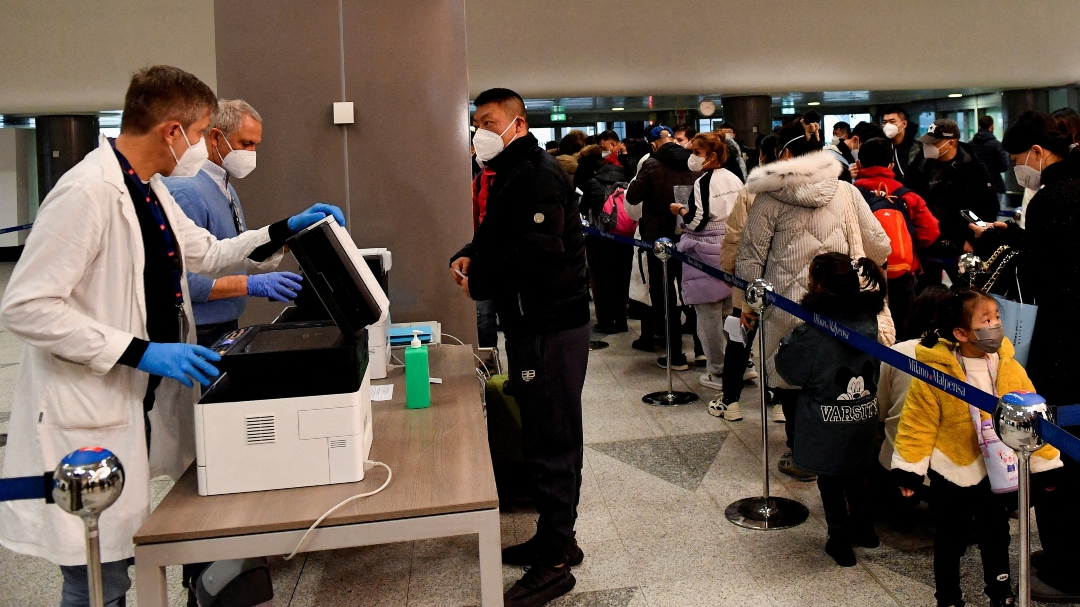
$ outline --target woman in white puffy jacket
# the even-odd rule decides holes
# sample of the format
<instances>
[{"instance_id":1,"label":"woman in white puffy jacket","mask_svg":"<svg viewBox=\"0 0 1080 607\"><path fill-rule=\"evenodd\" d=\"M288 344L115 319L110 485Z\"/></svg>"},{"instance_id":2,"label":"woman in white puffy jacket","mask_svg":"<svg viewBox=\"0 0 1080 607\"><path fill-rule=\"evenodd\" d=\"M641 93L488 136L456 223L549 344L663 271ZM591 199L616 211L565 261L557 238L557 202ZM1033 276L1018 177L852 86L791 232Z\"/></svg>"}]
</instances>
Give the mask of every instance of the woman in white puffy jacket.
<instances>
[{"instance_id":1,"label":"woman in white puffy jacket","mask_svg":"<svg viewBox=\"0 0 1080 607\"><path fill-rule=\"evenodd\" d=\"M823 150L817 135L798 121L783 128L777 135L777 162L753 170L747 182L747 190L756 196L739 244L734 274L749 281L762 278L773 284L774 292L797 302L808 292L808 267L814 256L829 252L837 252L857 257L865 256L883 265L891 249L889 238L854 185L837 179L843 168L834 154ZM813 480L814 476L795 468L790 455L794 434L793 413L799 387L786 385L775 371L774 359L781 338L791 332L801 321L781 310L771 307L764 316L766 335L764 362L768 385L775 394L773 420L787 422L788 450L780 460L780 470L801 480ZM749 310L744 313L744 321L751 322Z\"/></svg>"}]
</instances>

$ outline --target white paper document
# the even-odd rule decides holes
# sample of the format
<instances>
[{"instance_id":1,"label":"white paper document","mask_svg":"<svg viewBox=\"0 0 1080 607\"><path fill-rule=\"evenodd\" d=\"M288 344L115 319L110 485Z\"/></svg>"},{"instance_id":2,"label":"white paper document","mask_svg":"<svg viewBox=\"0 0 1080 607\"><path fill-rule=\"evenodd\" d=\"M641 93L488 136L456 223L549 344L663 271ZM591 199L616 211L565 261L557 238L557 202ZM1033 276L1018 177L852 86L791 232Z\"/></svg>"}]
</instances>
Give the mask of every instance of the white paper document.
<instances>
[{"instance_id":1,"label":"white paper document","mask_svg":"<svg viewBox=\"0 0 1080 607\"><path fill-rule=\"evenodd\" d=\"M392 400L394 384L385 384L383 385L371 385L371 399L373 402L382 401L387 401Z\"/></svg>"},{"instance_id":2,"label":"white paper document","mask_svg":"<svg viewBox=\"0 0 1080 607\"><path fill-rule=\"evenodd\" d=\"M724 326L724 330L728 333L729 339L741 344L745 344L745 331L740 322L740 318L735 316L730 316L725 319Z\"/></svg>"}]
</instances>

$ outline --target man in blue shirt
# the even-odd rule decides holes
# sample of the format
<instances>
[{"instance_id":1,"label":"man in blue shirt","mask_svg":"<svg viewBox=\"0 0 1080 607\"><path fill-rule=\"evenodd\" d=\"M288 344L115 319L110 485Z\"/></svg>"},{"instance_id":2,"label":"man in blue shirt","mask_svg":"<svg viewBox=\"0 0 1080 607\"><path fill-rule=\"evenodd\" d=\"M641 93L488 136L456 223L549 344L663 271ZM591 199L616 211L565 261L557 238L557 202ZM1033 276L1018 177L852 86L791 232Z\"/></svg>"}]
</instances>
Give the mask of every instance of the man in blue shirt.
<instances>
[{"instance_id":1,"label":"man in blue shirt","mask_svg":"<svg viewBox=\"0 0 1080 607\"><path fill-rule=\"evenodd\" d=\"M232 238L247 229L237 193L229 182L230 178L243 178L256 167L256 149L262 139L262 119L255 109L243 100L220 100L212 116L206 139L209 156L196 176L167 178L163 180L176 201L188 217L219 239ZM191 273L187 274L199 344L209 347L222 336L238 327L237 320L245 309L247 297L266 297L279 302L290 302L300 289L301 276L288 272L274 272L255 276L238 275L213 279Z\"/></svg>"}]
</instances>

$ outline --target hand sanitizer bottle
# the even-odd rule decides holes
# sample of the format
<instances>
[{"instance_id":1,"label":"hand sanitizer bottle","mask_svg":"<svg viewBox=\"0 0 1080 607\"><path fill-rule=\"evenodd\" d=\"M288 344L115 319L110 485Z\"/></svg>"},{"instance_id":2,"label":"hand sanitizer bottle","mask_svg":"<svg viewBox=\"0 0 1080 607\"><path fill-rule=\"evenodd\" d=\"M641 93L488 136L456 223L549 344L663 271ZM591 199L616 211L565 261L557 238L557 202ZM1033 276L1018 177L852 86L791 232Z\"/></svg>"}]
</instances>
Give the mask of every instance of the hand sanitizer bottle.
<instances>
[{"instance_id":1,"label":"hand sanitizer bottle","mask_svg":"<svg viewBox=\"0 0 1080 607\"><path fill-rule=\"evenodd\" d=\"M427 408L430 404L430 379L428 353L428 347L421 344L419 337L421 331L415 329L410 346L406 348L404 353L406 398L407 408L412 409Z\"/></svg>"}]
</instances>

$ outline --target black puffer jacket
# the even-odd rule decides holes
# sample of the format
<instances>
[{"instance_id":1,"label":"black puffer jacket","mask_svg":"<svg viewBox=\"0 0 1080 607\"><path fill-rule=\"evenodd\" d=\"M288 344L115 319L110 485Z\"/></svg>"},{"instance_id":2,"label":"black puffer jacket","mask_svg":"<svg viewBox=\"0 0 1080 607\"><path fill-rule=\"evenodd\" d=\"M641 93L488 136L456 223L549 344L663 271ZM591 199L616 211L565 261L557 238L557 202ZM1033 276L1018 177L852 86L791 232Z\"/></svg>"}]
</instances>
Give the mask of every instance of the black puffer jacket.
<instances>
[{"instance_id":1,"label":"black puffer jacket","mask_svg":"<svg viewBox=\"0 0 1080 607\"><path fill-rule=\"evenodd\" d=\"M581 206L581 213L593 221L598 217L609 194L617 183L625 181L625 172L623 168L615 164L605 162L599 167L594 176L584 184Z\"/></svg>"},{"instance_id":2,"label":"black puffer jacket","mask_svg":"<svg viewBox=\"0 0 1080 607\"><path fill-rule=\"evenodd\" d=\"M578 327L588 323L590 317L585 266L584 236L579 216L577 196L569 176L556 159L539 147L534 136L530 134L513 142L487 164L497 173L490 189L485 218L474 234L473 240L452 258L469 257L472 261L468 275L471 296L477 300L493 299L504 331L509 336L541 334Z\"/></svg>"},{"instance_id":3,"label":"black puffer jacket","mask_svg":"<svg viewBox=\"0 0 1080 607\"><path fill-rule=\"evenodd\" d=\"M1073 342L1073 331L1068 327L1080 306L1080 265L1074 262L1077 235L1080 231L1080 168L1076 151L1069 160L1056 163L1044 169L1041 178L1042 187L1029 203L1025 221L1020 274L1025 302L1035 301L1039 307L1027 368L1037 392L1052 405L1070 405L1080 402L1080 393L1072 376L1080 367L1080 352Z\"/></svg>"},{"instance_id":4,"label":"black puffer jacket","mask_svg":"<svg viewBox=\"0 0 1080 607\"><path fill-rule=\"evenodd\" d=\"M920 152L909 168L907 179L902 182L925 200L931 212L939 221L942 240L946 240L958 251L966 240L974 242L974 236L967 226L968 222L960 216L960 210L970 209L986 222L996 221L999 207L996 193L990 183L990 179L984 166L973 154L969 144L960 141L956 156L949 162L925 159Z\"/></svg>"},{"instance_id":5,"label":"black puffer jacket","mask_svg":"<svg viewBox=\"0 0 1080 607\"><path fill-rule=\"evenodd\" d=\"M856 473L866 469L877 453L876 433L880 417L879 405L876 397L880 366L873 357L808 324L803 324L794 329L791 334L783 338L775 360L776 370L789 385L801 386L796 411L796 427L793 457L798 466L817 474L842 475ZM836 321L871 339L877 339L877 320L871 313L857 318L835 317Z\"/></svg>"},{"instance_id":6,"label":"black puffer jacket","mask_svg":"<svg viewBox=\"0 0 1080 607\"><path fill-rule=\"evenodd\" d=\"M673 187L680 185L691 186L702 173L688 170L687 161L692 152L674 143L669 143L664 145L644 162L636 178L630 183L626 195L626 203L630 205L642 204L639 226L642 238L650 241L665 237L675 240L676 235L676 220L670 209L670 205L675 202Z\"/></svg>"},{"instance_id":7,"label":"black puffer jacket","mask_svg":"<svg viewBox=\"0 0 1080 607\"><path fill-rule=\"evenodd\" d=\"M1004 150L1001 144L990 131L980 130L971 141L970 144L975 155L984 165L988 170L990 181L997 193L1006 193L1006 188L1002 175L1002 173L1009 170L1009 156Z\"/></svg>"}]
</instances>

